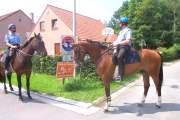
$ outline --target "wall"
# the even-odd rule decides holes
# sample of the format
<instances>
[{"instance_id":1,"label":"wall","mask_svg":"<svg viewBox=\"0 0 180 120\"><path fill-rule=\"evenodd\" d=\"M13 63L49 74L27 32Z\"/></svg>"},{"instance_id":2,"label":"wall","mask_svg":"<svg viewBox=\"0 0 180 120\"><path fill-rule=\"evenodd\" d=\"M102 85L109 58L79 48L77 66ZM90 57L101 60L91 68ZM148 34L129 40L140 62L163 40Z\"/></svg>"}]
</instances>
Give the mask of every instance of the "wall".
<instances>
[{"instance_id":1,"label":"wall","mask_svg":"<svg viewBox=\"0 0 180 120\"><path fill-rule=\"evenodd\" d=\"M32 32L41 33L42 36L45 43L45 46L47 50L49 56L50 55L56 55L54 54L55 52L55 43L61 43L61 37L64 35L72 35L72 31L60 20L60 16L59 18L50 8L47 8L42 15L38 21L35 27ZM58 23L57 24L58 28L56 30L52 30L51 25L51 20L54 19L58 19ZM40 23L41 21L45 21L45 29L44 31L40 31Z\"/></svg>"},{"instance_id":2,"label":"wall","mask_svg":"<svg viewBox=\"0 0 180 120\"><path fill-rule=\"evenodd\" d=\"M17 26L17 32L20 36L23 42L24 41L26 40L26 32L31 32L32 28L33 28L34 24L31 19L27 16L20 10L18 12L12 15L1 21L0 22L0 48L1 48L5 47L4 38L5 34L9 31L7 29L8 25L13 23L14 24Z\"/></svg>"}]
</instances>

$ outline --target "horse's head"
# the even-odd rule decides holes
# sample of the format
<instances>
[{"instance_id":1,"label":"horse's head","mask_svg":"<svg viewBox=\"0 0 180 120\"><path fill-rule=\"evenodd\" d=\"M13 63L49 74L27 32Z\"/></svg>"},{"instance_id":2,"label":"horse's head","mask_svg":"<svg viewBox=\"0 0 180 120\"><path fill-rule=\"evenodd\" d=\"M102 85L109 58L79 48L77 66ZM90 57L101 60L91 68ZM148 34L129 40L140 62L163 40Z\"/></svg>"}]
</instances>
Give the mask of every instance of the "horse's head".
<instances>
[{"instance_id":1,"label":"horse's head","mask_svg":"<svg viewBox=\"0 0 180 120\"><path fill-rule=\"evenodd\" d=\"M84 58L87 53L88 55L88 50L87 52L85 46L83 46L81 42L77 43L72 44L74 52L74 59L78 67L84 60Z\"/></svg>"},{"instance_id":2,"label":"horse's head","mask_svg":"<svg viewBox=\"0 0 180 120\"><path fill-rule=\"evenodd\" d=\"M36 52L40 55L42 56L46 56L47 54L47 53L44 43L40 34L40 33L36 35L34 32L34 36L33 39L35 40L32 40L31 45Z\"/></svg>"}]
</instances>

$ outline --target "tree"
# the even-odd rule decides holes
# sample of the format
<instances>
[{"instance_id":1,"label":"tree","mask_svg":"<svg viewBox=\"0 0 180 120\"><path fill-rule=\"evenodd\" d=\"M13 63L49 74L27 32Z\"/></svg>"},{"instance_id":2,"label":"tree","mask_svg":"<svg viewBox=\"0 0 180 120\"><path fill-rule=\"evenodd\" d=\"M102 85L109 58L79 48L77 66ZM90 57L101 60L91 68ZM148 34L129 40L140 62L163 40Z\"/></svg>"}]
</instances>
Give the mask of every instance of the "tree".
<instances>
[{"instance_id":1,"label":"tree","mask_svg":"<svg viewBox=\"0 0 180 120\"><path fill-rule=\"evenodd\" d=\"M121 16L125 16L129 17L129 25L130 27L133 31L134 43L136 48L143 47L152 48L156 48L160 46L169 47L173 45L174 41L176 41L179 39L178 34L180 37L180 31L179 33L180 27L180 21L179 16L180 16L177 10L180 10L179 8L180 4L179 0L173 0L171 1L176 1L178 3L172 2L170 6L168 5L171 0L131 0L129 1L125 1L121 7L115 12L110 22L110 26L114 28L117 34L119 30L119 25L117 21L120 17ZM179 4L174 8L170 8L173 7L173 4Z\"/></svg>"}]
</instances>

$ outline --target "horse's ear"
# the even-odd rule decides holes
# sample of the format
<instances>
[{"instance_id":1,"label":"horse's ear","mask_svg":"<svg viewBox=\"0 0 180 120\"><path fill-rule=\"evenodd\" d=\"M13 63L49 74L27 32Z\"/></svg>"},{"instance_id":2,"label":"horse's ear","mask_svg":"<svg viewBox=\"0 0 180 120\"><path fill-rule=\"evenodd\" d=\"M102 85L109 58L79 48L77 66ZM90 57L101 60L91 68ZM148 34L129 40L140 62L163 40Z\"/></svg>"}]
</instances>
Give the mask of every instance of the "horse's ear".
<instances>
[{"instance_id":1,"label":"horse's ear","mask_svg":"<svg viewBox=\"0 0 180 120\"><path fill-rule=\"evenodd\" d=\"M34 35L36 38L36 33L34 31Z\"/></svg>"}]
</instances>

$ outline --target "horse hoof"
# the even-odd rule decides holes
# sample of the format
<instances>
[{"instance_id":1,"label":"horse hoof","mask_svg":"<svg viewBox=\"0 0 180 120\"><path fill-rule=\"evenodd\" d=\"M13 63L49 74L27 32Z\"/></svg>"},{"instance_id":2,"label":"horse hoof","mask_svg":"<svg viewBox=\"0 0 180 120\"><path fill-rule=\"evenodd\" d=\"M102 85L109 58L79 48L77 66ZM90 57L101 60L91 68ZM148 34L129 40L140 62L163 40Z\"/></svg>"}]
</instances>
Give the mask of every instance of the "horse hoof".
<instances>
[{"instance_id":1,"label":"horse hoof","mask_svg":"<svg viewBox=\"0 0 180 120\"><path fill-rule=\"evenodd\" d=\"M12 91L14 91L14 89L12 88L9 89Z\"/></svg>"},{"instance_id":2,"label":"horse hoof","mask_svg":"<svg viewBox=\"0 0 180 120\"><path fill-rule=\"evenodd\" d=\"M104 107L104 112L109 112L109 107L107 106Z\"/></svg>"},{"instance_id":3,"label":"horse hoof","mask_svg":"<svg viewBox=\"0 0 180 120\"><path fill-rule=\"evenodd\" d=\"M154 105L158 108L161 108L161 106L157 104Z\"/></svg>"},{"instance_id":4,"label":"horse hoof","mask_svg":"<svg viewBox=\"0 0 180 120\"><path fill-rule=\"evenodd\" d=\"M104 109L105 114L106 112L110 112L109 111L108 109Z\"/></svg>"},{"instance_id":5,"label":"horse hoof","mask_svg":"<svg viewBox=\"0 0 180 120\"><path fill-rule=\"evenodd\" d=\"M30 97L28 98L32 100L33 98L31 96L27 96Z\"/></svg>"},{"instance_id":6,"label":"horse hoof","mask_svg":"<svg viewBox=\"0 0 180 120\"><path fill-rule=\"evenodd\" d=\"M22 97L19 97L19 101L24 101Z\"/></svg>"}]
</instances>

